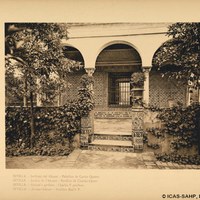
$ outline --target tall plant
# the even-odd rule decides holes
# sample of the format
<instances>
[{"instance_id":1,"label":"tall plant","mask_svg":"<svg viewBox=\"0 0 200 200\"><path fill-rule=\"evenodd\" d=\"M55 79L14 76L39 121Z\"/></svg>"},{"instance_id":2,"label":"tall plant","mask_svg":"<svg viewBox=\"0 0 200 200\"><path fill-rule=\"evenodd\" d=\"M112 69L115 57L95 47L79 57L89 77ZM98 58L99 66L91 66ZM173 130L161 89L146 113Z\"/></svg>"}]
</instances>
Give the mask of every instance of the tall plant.
<instances>
[{"instance_id":1,"label":"tall plant","mask_svg":"<svg viewBox=\"0 0 200 200\"><path fill-rule=\"evenodd\" d=\"M196 88L200 86L200 61L199 63L200 57L200 23L175 23L169 26L167 34L171 39L163 45L161 47L156 53L153 61L154 65L158 65L158 69L162 69L166 64L166 63L172 65L177 66L177 70L171 72L165 71L170 77L175 78L180 80L184 80L191 85Z\"/></svg>"},{"instance_id":2,"label":"tall plant","mask_svg":"<svg viewBox=\"0 0 200 200\"><path fill-rule=\"evenodd\" d=\"M62 39L67 39L67 28L65 24L51 23L9 23L5 25L6 67L6 80L7 86L12 92L12 89L19 91L20 95L24 96L24 106L27 106L27 101L30 100L31 122L31 146L33 146L32 139L35 133L34 122L34 96L40 94L43 98L45 94L47 101L53 101L52 95L47 92L50 91L58 91L62 84L67 72L80 67L79 63L70 60L65 58L62 47L61 42ZM13 87L8 83L15 79L22 84L17 84Z\"/></svg>"}]
</instances>

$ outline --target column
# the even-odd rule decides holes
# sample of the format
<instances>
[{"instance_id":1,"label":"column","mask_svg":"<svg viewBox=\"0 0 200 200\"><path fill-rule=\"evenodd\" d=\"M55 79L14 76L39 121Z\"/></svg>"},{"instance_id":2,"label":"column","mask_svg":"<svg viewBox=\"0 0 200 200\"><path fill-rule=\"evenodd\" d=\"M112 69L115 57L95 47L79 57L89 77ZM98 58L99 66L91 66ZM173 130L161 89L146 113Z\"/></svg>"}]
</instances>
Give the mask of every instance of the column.
<instances>
[{"instance_id":1,"label":"column","mask_svg":"<svg viewBox=\"0 0 200 200\"><path fill-rule=\"evenodd\" d=\"M144 112L142 107L132 107L132 141L134 149L135 150L143 150L143 142L144 126Z\"/></svg>"},{"instance_id":2,"label":"column","mask_svg":"<svg viewBox=\"0 0 200 200\"><path fill-rule=\"evenodd\" d=\"M143 149L143 143L144 125L144 109L142 105L137 103L133 101L132 104L132 114L131 112L132 118L132 143L134 150L139 151L137 150L142 151ZM139 91L137 90L132 89L134 90L131 93L132 99L135 99L135 92L137 92ZM143 92L143 88L141 88L142 93Z\"/></svg>"},{"instance_id":3,"label":"column","mask_svg":"<svg viewBox=\"0 0 200 200\"><path fill-rule=\"evenodd\" d=\"M200 105L200 87L198 87L198 102Z\"/></svg>"},{"instance_id":4,"label":"column","mask_svg":"<svg viewBox=\"0 0 200 200\"><path fill-rule=\"evenodd\" d=\"M37 93L36 94L36 105L38 106L42 106L41 98L41 94ZM40 89L40 80L41 79L37 78L36 82L38 89L39 91Z\"/></svg>"},{"instance_id":5,"label":"column","mask_svg":"<svg viewBox=\"0 0 200 200\"><path fill-rule=\"evenodd\" d=\"M186 106L190 106L191 95L190 90L190 86L187 86L186 97Z\"/></svg>"},{"instance_id":6,"label":"column","mask_svg":"<svg viewBox=\"0 0 200 200\"><path fill-rule=\"evenodd\" d=\"M150 104L149 103L149 73L151 69L151 67L143 67L144 77L145 75L144 85L143 100L146 105Z\"/></svg>"},{"instance_id":7,"label":"column","mask_svg":"<svg viewBox=\"0 0 200 200\"><path fill-rule=\"evenodd\" d=\"M89 143L93 141L94 129L94 112L92 109L92 112L91 110L87 116L83 116L81 119L81 134L80 138L81 142L81 146L87 148ZM92 77L95 70L95 68L85 68L86 72L90 78L91 77ZM93 84L92 84L90 85L89 86L91 91L93 92Z\"/></svg>"}]
</instances>

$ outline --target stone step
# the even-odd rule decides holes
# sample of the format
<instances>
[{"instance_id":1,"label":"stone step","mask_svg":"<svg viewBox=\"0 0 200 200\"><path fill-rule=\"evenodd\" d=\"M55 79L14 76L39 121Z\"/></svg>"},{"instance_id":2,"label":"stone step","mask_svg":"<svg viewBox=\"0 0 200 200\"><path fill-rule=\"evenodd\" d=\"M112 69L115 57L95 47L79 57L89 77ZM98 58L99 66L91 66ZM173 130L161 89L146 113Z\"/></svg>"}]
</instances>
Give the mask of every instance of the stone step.
<instances>
[{"instance_id":1,"label":"stone step","mask_svg":"<svg viewBox=\"0 0 200 200\"><path fill-rule=\"evenodd\" d=\"M131 141L111 140L96 140L98 139L95 140L89 144L88 149L91 150L110 151L125 152L134 152L134 149Z\"/></svg>"},{"instance_id":2,"label":"stone step","mask_svg":"<svg viewBox=\"0 0 200 200\"><path fill-rule=\"evenodd\" d=\"M106 130L104 131L94 131L95 134L110 135L127 135L131 136L132 135L131 131L127 132L129 131L124 132L126 131L114 131Z\"/></svg>"},{"instance_id":3,"label":"stone step","mask_svg":"<svg viewBox=\"0 0 200 200\"><path fill-rule=\"evenodd\" d=\"M132 141L132 137L131 133L122 133L110 132L108 133L94 133L93 137L95 141L96 140L115 140L128 141Z\"/></svg>"}]
</instances>

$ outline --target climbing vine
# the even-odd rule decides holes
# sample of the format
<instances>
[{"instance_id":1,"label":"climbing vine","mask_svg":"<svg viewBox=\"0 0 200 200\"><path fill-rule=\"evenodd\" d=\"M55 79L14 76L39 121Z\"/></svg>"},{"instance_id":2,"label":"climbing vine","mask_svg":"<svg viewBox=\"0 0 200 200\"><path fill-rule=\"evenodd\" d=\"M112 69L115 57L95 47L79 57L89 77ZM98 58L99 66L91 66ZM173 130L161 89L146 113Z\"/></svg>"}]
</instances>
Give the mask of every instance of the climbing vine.
<instances>
[{"instance_id":1,"label":"climbing vine","mask_svg":"<svg viewBox=\"0 0 200 200\"><path fill-rule=\"evenodd\" d=\"M178 105L171 108L165 109L161 112L158 116L159 119L165 123L164 127L162 130L163 133L168 134L174 136L173 138L174 138L171 142L172 148L176 150L180 149L181 148L189 148L196 144L198 144L198 124L200 121L198 114L200 111L200 106L196 104L194 104L185 108L182 105L178 104Z\"/></svg>"},{"instance_id":2,"label":"climbing vine","mask_svg":"<svg viewBox=\"0 0 200 200\"><path fill-rule=\"evenodd\" d=\"M80 121L81 117L86 115L93 109L94 105L92 90L90 86L93 81L91 77L84 75L81 80L81 86L79 89L78 97L76 100L69 102L62 106L58 107L38 107L34 108L35 116L36 120L35 121L36 133L33 139L34 141L34 147L30 150L30 138L31 134L30 125L30 109L25 107L6 107L6 137L7 155L66 155L70 152L66 150L67 144L71 143L74 136L78 133L80 133Z\"/></svg>"}]
</instances>

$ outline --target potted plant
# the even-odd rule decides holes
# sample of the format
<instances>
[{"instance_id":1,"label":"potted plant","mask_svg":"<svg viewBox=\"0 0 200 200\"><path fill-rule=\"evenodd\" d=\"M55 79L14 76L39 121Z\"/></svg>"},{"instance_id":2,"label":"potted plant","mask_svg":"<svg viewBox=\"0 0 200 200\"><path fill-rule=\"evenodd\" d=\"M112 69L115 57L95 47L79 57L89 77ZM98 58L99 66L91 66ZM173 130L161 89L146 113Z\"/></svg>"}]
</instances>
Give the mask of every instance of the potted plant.
<instances>
[{"instance_id":1,"label":"potted plant","mask_svg":"<svg viewBox=\"0 0 200 200\"><path fill-rule=\"evenodd\" d=\"M132 86L131 92L132 102L133 106L142 106L143 104L143 100L142 102L143 96L143 90L145 77L143 73L141 72L136 72L132 74L131 79L131 88Z\"/></svg>"},{"instance_id":2,"label":"potted plant","mask_svg":"<svg viewBox=\"0 0 200 200\"><path fill-rule=\"evenodd\" d=\"M145 77L143 73L141 72L136 72L132 74L131 79L131 84L132 88L143 88L144 84Z\"/></svg>"}]
</instances>

